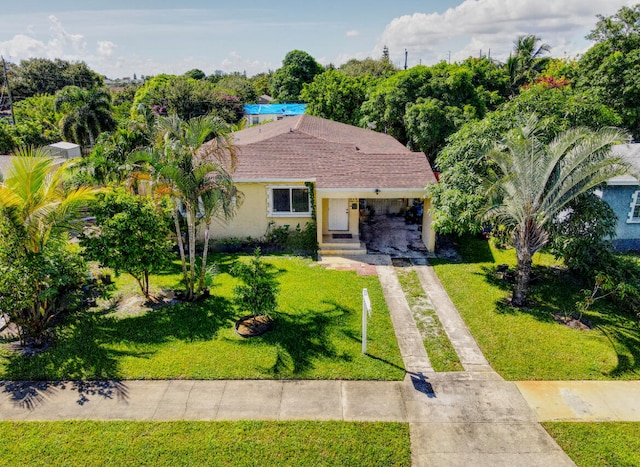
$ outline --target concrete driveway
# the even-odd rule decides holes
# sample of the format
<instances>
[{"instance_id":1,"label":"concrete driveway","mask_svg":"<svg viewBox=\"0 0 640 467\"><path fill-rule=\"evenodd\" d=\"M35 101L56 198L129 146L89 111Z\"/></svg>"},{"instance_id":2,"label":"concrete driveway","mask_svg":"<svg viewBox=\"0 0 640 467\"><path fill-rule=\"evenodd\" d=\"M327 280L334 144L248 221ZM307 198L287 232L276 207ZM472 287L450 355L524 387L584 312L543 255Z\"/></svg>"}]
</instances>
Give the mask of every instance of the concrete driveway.
<instances>
[{"instance_id":1,"label":"concrete driveway","mask_svg":"<svg viewBox=\"0 0 640 467\"><path fill-rule=\"evenodd\" d=\"M427 250L421 238L421 232L418 225L406 223L404 217L396 215L381 215L377 214L361 224L361 239L365 242L369 254L385 254L395 258L423 258L427 254Z\"/></svg>"}]
</instances>

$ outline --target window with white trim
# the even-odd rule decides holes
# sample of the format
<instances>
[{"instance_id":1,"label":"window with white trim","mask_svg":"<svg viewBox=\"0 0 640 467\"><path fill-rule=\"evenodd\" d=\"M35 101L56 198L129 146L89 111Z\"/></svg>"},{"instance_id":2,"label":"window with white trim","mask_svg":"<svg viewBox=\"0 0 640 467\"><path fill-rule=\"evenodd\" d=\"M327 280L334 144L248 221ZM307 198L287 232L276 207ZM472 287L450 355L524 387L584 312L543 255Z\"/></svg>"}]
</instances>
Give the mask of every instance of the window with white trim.
<instances>
[{"instance_id":1,"label":"window with white trim","mask_svg":"<svg viewBox=\"0 0 640 467\"><path fill-rule=\"evenodd\" d=\"M309 188L300 186L292 187L277 186L269 188L269 208L270 215L275 217L279 216L284 217L306 217L311 215Z\"/></svg>"},{"instance_id":2,"label":"window with white trim","mask_svg":"<svg viewBox=\"0 0 640 467\"><path fill-rule=\"evenodd\" d=\"M640 191L635 191L632 196L632 201L630 204L630 210L628 216L627 223L640 223Z\"/></svg>"}]
</instances>

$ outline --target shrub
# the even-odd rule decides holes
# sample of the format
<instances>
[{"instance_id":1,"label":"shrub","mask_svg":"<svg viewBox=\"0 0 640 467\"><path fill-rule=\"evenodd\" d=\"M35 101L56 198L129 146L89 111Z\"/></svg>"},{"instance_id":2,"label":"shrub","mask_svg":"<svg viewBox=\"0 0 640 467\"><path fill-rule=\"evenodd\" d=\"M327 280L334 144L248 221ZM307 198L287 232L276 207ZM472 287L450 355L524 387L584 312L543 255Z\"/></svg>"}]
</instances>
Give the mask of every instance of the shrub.
<instances>
[{"instance_id":1,"label":"shrub","mask_svg":"<svg viewBox=\"0 0 640 467\"><path fill-rule=\"evenodd\" d=\"M277 304L277 296L279 288L278 284L274 276L272 265L263 261L261 254L260 248L255 248L253 256L249 263L236 263L231 270L231 274L239 279L244 283L234 288L234 302L238 309L249 312L256 315L268 315L276 310Z\"/></svg>"}]
</instances>

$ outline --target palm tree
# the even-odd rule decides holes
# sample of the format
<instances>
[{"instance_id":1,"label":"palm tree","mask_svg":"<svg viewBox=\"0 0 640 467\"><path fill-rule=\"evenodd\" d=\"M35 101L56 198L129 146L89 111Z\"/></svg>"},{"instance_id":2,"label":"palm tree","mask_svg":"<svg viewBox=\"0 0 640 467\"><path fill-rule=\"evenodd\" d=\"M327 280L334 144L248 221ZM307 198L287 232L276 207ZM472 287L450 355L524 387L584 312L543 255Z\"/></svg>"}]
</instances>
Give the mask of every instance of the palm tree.
<instances>
[{"instance_id":1,"label":"palm tree","mask_svg":"<svg viewBox=\"0 0 640 467\"><path fill-rule=\"evenodd\" d=\"M512 97L523 84L532 82L534 78L542 69L549 59L543 56L550 51L550 46L545 43L541 43L541 39L537 36L533 35L524 35L518 37L514 44L513 52L509 57L506 64L509 73L512 93Z\"/></svg>"},{"instance_id":2,"label":"palm tree","mask_svg":"<svg viewBox=\"0 0 640 467\"><path fill-rule=\"evenodd\" d=\"M69 230L77 226L81 216L81 210L98 191L93 188L82 186L70 191L65 191L63 184L63 174L67 169L68 163L54 170L54 162L45 148L19 148L13 154L10 167L4 182L0 187L0 206L12 229L20 234L21 244L15 247L23 249L25 254L36 254L42 251L49 242L55 242L65 237Z\"/></svg>"},{"instance_id":3,"label":"palm tree","mask_svg":"<svg viewBox=\"0 0 640 467\"><path fill-rule=\"evenodd\" d=\"M214 216L227 220L233 215L239 198L231 176L235 168L236 158L236 149L232 142L228 125L223 121L213 117L206 116L184 121L177 117L170 117L159 121L159 133L162 137L160 166L159 173L170 193L174 202L173 214L179 251L182 262L188 300L194 299L202 285L206 267L206 257L208 246L209 224ZM205 223L205 248L200 266L200 279L196 291L196 227L203 219ZM188 269L180 223L181 210L186 218L187 233L186 238L189 256Z\"/></svg>"},{"instance_id":4,"label":"palm tree","mask_svg":"<svg viewBox=\"0 0 640 467\"><path fill-rule=\"evenodd\" d=\"M486 217L496 219L510 229L517 256L516 281L512 301L515 306L523 306L526 300L531 272L533 255L546 245L549 239L547 226L562 213L577 196L593 189L610 178L628 172L628 165L619 158L610 156L611 144L625 140L626 135L617 129L606 128L595 131L584 128L571 129L559 135L548 145L540 140L540 123L535 115L531 115L523 122L521 127L514 129L507 134L503 143L497 146L487 154L488 160L495 164L496 169L491 178L489 191L493 196L493 201L485 212Z\"/></svg>"},{"instance_id":5,"label":"palm tree","mask_svg":"<svg viewBox=\"0 0 640 467\"><path fill-rule=\"evenodd\" d=\"M65 248L64 244L70 229L77 227L81 217L81 211L97 192L95 188L81 187L69 191L65 190L62 183L66 165L56 168L46 149L22 148L15 151L5 180L0 186L0 211L3 223L7 228L13 242L14 256L18 258L14 268L27 269L26 273L32 278L19 292L24 296L19 309L11 310L12 319L20 326L22 339L24 330L28 329L34 339L39 343L52 319L59 312L56 292L52 292L52 284L46 279L52 267L58 270L64 269L65 265L51 264L50 254Z\"/></svg>"},{"instance_id":6,"label":"palm tree","mask_svg":"<svg viewBox=\"0 0 640 467\"><path fill-rule=\"evenodd\" d=\"M112 114L110 93L104 88L96 88L87 90L76 86L67 86L57 94L54 103L55 111L65 113L60 122L61 131L64 137L84 147L93 147L97 137L101 132L115 130L116 122Z\"/></svg>"}]
</instances>

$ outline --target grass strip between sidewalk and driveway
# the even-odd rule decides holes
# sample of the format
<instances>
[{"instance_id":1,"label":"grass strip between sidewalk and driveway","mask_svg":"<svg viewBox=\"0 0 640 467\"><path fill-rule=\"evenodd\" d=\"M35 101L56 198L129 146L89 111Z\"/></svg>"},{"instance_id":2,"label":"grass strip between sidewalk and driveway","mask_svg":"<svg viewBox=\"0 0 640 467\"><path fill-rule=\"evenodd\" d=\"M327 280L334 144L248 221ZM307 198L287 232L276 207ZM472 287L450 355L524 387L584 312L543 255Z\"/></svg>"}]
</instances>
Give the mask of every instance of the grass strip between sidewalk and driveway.
<instances>
[{"instance_id":1,"label":"grass strip between sidewalk and driveway","mask_svg":"<svg viewBox=\"0 0 640 467\"><path fill-rule=\"evenodd\" d=\"M421 284L416 271L412 268L406 267L396 267L395 270L403 291L422 337L426 352L434 370L438 372L465 371L440 321Z\"/></svg>"},{"instance_id":2,"label":"grass strip between sidewalk and driveway","mask_svg":"<svg viewBox=\"0 0 640 467\"><path fill-rule=\"evenodd\" d=\"M596 422L592 423L576 422L544 422L543 426L562 448L579 467L599 467L640 466L640 423L634 422Z\"/></svg>"},{"instance_id":3,"label":"grass strip between sidewalk and driveway","mask_svg":"<svg viewBox=\"0 0 640 467\"><path fill-rule=\"evenodd\" d=\"M18 465L41 466L64 465L157 466L200 466L204 465L237 466L277 465L282 466L317 465L328 466L362 465L371 466L410 466L411 458L408 424L396 423L320 422L315 421L287 422L248 421L226 422L199 422L64 421L60 422L0 422L0 465L13 466Z\"/></svg>"}]
</instances>

